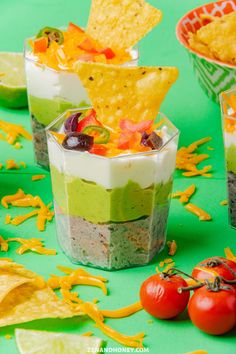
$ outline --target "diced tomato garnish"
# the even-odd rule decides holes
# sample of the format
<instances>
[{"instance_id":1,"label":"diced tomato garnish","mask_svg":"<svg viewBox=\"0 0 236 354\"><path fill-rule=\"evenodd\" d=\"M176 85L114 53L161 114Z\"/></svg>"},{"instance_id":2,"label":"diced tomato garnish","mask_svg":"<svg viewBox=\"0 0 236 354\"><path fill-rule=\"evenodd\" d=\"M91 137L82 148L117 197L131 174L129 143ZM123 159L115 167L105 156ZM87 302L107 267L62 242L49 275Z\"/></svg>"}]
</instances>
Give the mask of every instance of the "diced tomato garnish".
<instances>
[{"instance_id":1,"label":"diced tomato garnish","mask_svg":"<svg viewBox=\"0 0 236 354\"><path fill-rule=\"evenodd\" d=\"M107 149L105 146L98 144L94 144L92 148L89 152L95 154L99 155L104 156L106 155Z\"/></svg>"},{"instance_id":2,"label":"diced tomato garnish","mask_svg":"<svg viewBox=\"0 0 236 354\"><path fill-rule=\"evenodd\" d=\"M137 123L136 123L129 119L124 119L120 120L120 128L125 131L125 130L133 133L138 132L142 133L143 132L149 130L153 124L153 120L147 120Z\"/></svg>"},{"instance_id":3,"label":"diced tomato garnish","mask_svg":"<svg viewBox=\"0 0 236 354\"><path fill-rule=\"evenodd\" d=\"M136 146L140 144L140 140L141 138L139 133L137 132L131 133L133 132L128 132L130 133L121 133L119 139L118 146L116 146L120 149L135 149Z\"/></svg>"},{"instance_id":4,"label":"diced tomato garnish","mask_svg":"<svg viewBox=\"0 0 236 354\"><path fill-rule=\"evenodd\" d=\"M84 128L88 126L89 125L96 125L101 126L101 124L96 118L96 113L94 109L92 109L89 114L78 123L77 130L78 132L82 132Z\"/></svg>"},{"instance_id":5,"label":"diced tomato garnish","mask_svg":"<svg viewBox=\"0 0 236 354\"><path fill-rule=\"evenodd\" d=\"M33 49L34 53L46 52L45 51L47 50L48 44L48 38L46 37L39 37L41 38L36 38L33 43Z\"/></svg>"},{"instance_id":6,"label":"diced tomato garnish","mask_svg":"<svg viewBox=\"0 0 236 354\"><path fill-rule=\"evenodd\" d=\"M78 47L83 50L90 53L98 53L96 49L95 49L93 44L91 40L89 38L85 38L79 45Z\"/></svg>"},{"instance_id":7,"label":"diced tomato garnish","mask_svg":"<svg viewBox=\"0 0 236 354\"><path fill-rule=\"evenodd\" d=\"M84 30L78 26L71 22L70 22L68 26L68 30L67 28L68 31L72 31L74 30L80 33L84 33Z\"/></svg>"},{"instance_id":8,"label":"diced tomato garnish","mask_svg":"<svg viewBox=\"0 0 236 354\"><path fill-rule=\"evenodd\" d=\"M115 57L115 54L112 49L108 47L109 48L106 48L102 50L99 51L100 54L104 54L105 55L107 59L111 59Z\"/></svg>"}]
</instances>

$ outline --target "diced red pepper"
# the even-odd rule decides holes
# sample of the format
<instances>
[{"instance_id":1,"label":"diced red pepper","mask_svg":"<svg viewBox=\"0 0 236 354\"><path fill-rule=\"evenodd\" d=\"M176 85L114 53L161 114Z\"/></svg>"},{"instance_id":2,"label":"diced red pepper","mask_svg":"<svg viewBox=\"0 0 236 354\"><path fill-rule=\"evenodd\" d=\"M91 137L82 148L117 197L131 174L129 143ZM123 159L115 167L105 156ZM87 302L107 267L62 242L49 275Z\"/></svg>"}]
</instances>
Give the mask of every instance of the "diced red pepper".
<instances>
[{"instance_id":1,"label":"diced red pepper","mask_svg":"<svg viewBox=\"0 0 236 354\"><path fill-rule=\"evenodd\" d=\"M105 156L107 151L107 148L106 147L102 145L94 144L91 150L90 149L90 153L92 153L98 155Z\"/></svg>"},{"instance_id":2,"label":"diced red pepper","mask_svg":"<svg viewBox=\"0 0 236 354\"><path fill-rule=\"evenodd\" d=\"M82 132L84 129L86 127L90 125L96 125L101 126L101 124L96 118L96 113L94 109L92 109L89 114L78 123L77 130L78 132Z\"/></svg>"},{"instance_id":3,"label":"diced red pepper","mask_svg":"<svg viewBox=\"0 0 236 354\"><path fill-rule=\"evenodd\" d=\"M95 49L93 44L91 40L89 38L85 38L82 42L78 47L83 50L90 53L98 53L96 49Z\"/></svg>"},{"instance_id":4,"label":"diced red pepper","mask_svg":"<svg viewBox=\"0 0 236 354\"><path fill-rule=\"evenodd\" d=\"M105 48L105 49L99 51L100 54L104 54L106 57L106 59L111 59L115 57L115 54L112 49L108 47L109 48Z\"/></svg>"},{"instance_id":5,"label":"diced red pepper","mask_svg":"<svg viewBox=\"0 0 236 354\"><path fill-rule=\"evenodd\" d=\"M34 53L46 52L48 45L48 38L46 37L39 37L41 38L36 38L33 43L33 49Z\"/></svg>"},{"instance_id":6,"label":"diced red pepper","mask_svg":"<svg viewBox=\"0 0 236 354\"><path fill-rule=\"evenodd\" d=\"M78 26L71 22L70 22L68 26L68 30L67 28L68 31L72 31L74 30L82 34L83 32L84 34L84 30Z\"/></svg>"},{"instance_id":7,"label":"diced red pepper","mask_svg":"<svg viewBox=\"0 0 236 354\"><path fill-rule=\"evenodd\" d=\"M123 130L125 130L133 133L138 132L142 133L148 130L152 127L153 123L153 120L147 120L136 123L129 119L123 119L121 120L120 121L120 128Z\"/></svg>"}]
</instances>

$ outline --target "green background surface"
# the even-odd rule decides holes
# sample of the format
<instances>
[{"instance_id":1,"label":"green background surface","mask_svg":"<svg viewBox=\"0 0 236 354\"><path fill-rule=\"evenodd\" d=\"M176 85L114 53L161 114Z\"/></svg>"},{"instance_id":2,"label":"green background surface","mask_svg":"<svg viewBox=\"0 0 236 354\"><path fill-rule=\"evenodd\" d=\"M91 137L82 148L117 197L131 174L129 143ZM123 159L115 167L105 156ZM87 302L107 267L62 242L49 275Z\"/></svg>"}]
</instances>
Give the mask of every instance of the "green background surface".
<instances>
[{"instance_id":1,"label":"green background surface","mask_svg":"<svg viewBox=\"0 0 236 354\"><path fill-rule=\"evenodd\" d=\"M168 227L168 239L176 239L178 246L178 251L175 257L176 265L189 273L196 263L207 257L224 254L224 247L230 246L236 252L236 232L228 226L227 208L220 205L220 201L226 198L226 187L220 114L219 107L208 99L199 86L195 77L186 52L178 43L175 36L175 27L179 18L189 10L204 3L202 0L153 0L149 2L163 10L163 22L149 34L140 45L141 64L150 65L176 65L180 71L179 79L172 89L162 107L162 111L171 119L181 131L180 145L185 145L208 134L214 139L208 145L214 147L214 151L208 151L205 146L200 150L209 152L211 156L209 163L213 165L213 178L209 179L202 177L190 179L182 178L180 172L176 173L174 190L182 190L193 182L197 184L197 192L192 201L212 214L213 222L201 222L193 215L184 210L178 200L172 201ZM0 51L22 51L24 38L34 35L40 28L46 26L62 26L72 21L82 26L86 25L90 2L86 0L0 0ZM198 349L205 349L210 354L234 354L236 346L236 330L224 336L218 337L209 336L201 332L192 325L185 313L177 319L170 321L155 321L151 324L147 322L151 317L143 311L129 318L106 321L115 328L126 334L134 334L141 331L146 333L144 343L152 354L181 354ZM114 309L138 301L139 288L142 281L155 272L155 266L168 255L166 249L148 266L109 273L93 269L93 273L105 275L109 280L109 296L105 297L99 289L79 286L77 290L82 298L88 300L99 298L101 308ZM0 206L0 234L6 237L20 236L25 237L43 237L46 247L55 247L59 253L55 256L42 256L30 253L20 256L16 255L17 244L11 244L11 250L1 256L10 257L47 278L52 273L59 274L55 266L59 264L70 266L69 260L65 257L57 246L54 222L47 225L46 232L40 233L36 230L34 218L17 227L4 225L4 220L7 210ZM23 149L17 150L0 140L0 162L4 163L6 159L13 158L18 162L23 161L27 162L27 168L19 171L0 171L0 197L9 193L14 193L20 186L28 193L39 194L46 203L52 200L50 178L48 172L45 179L37 182L31 182L31 175L43 171L34 165L31 142L23 141ZM102 338L106 338L89 320L82 318L64 320L44 320L20 325L15 327L79 333L90 330ZM28 110L13 111L1 108L0 119L22 124L30 130ZM17 353L14 338L7 341L3 335L14 332L14 326L0 329L0 354ZM120 347L116 342L108 340L108 347ZM23 211L12 208L9 212L13 215Z\"/></svg>"}]
</instances>

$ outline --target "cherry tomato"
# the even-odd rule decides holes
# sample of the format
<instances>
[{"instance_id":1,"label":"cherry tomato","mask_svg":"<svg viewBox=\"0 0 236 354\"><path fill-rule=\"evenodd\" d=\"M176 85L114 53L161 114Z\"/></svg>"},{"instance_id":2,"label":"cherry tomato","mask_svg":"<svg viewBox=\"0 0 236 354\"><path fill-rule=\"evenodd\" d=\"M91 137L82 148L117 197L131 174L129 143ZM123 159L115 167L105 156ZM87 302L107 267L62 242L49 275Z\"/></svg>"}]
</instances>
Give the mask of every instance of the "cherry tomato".
<instances>
[{"instance_id":1,"label":"cherry tomato","mask_svg":"<svg viewBox=\"0 0 236 354\"><path fill-rule=\"evenodd\" d=\"M236 263L232 261L222 257L213 257L205 260L201 262L193 269L192 276L197 279L200 280L209 279L213 278L218 275L222 277L227 280L232 280L236 279Z\"/></svg>"},{"instance_id":2,"label":"cherry tomato","mask_svg":"<svg viewBox=\"0 0 236 354\"><path fill-rule=\"evenodd\" d=\"M140 299L143 307L148 313L157 318L162 319L169 319L174 317L178 315L183 312L187 305L190 296L189 291L179 293L177 289L188 286L185 280L181 276L177 275L169 275L161 273L162 274L157 274L150 277L141 285L140 294Z\"/></svg>"},{"instance_id":3,"label":"cherry tomato","mask_svg":"<svg viewBox=\"0 0 236 354\"><path fill-rule=\"evenodd\" d=\"M96 113L94 109L91 109L90 113L85 117L81 120L80 120L78 124L77 129L78 132L82 132L85 128L86 127L90 125L96 125L101 126L100 122L96 119Z\"/></svg>"},{"instance_id":4,"label":"cherry tomato","mask_svg":"<svg viewBox=\"0 0 236 354\"><path fill-rule=\"evenodd\" d=\"M196 290L192 296L189 302L188 308L188 312L191 320L196 327L205 332L209 334L216 335L224 334L232 329L236 324L236 292L233 287L228 285L224 285L223 287L217 290L211 290L206 285Z\"/></svg>"}]
</instances>

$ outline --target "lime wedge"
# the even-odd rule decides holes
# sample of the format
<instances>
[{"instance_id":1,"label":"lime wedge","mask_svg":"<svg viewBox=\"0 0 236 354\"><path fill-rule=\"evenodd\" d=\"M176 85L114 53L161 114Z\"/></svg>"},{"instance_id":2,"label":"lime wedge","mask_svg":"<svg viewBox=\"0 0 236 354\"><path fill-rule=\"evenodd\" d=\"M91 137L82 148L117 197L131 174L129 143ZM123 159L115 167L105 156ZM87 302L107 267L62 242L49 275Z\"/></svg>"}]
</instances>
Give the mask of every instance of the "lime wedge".
<instances>
[{"instance_id":1,"label":"lime wedge","mask_svg":"<svg viewBox=\"0 0 236 354\"><path fill-rule=\"evenodd\" d=\"M0 105L4 106L8 108L19 108L27 106L27 94L25 77L23 53L4 52L0 52Z\"/></svg>"},{"instance_id":2,"label":"lime wedge","mask_svg":"<svg viewBox=\"0 0 236 354\"><path fill-rule=\"evenodd\" d=\"M78 354L97 353L102 346L103 342L101 339L94 337L89 337L71 334L52 332L33 330L19 329L15 330L16 341L20 354Z\"/></svg>"}]
</instances>

